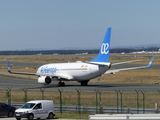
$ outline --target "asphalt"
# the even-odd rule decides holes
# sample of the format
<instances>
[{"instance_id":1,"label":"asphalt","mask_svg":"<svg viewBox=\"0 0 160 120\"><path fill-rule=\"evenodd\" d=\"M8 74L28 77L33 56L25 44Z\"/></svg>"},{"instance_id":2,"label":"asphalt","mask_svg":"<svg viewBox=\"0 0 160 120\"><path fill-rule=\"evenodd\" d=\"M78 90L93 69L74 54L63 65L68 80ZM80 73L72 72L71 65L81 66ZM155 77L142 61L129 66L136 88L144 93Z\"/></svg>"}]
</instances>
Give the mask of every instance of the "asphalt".
<instances>
[{"instance_id":1,"label":"asphalt","mask_svg":"<svg viewBox=\"0 0 160 120\"><path fill-rule=\"evenodd\" d=\"M58 81L51 81L53 82L49 85L47 85L45 86L38 83L37 79L30 79L18 77L14 77L9 75L4 75L0 73L0 89L12 88L13 89L21 89L25 88L30 89L35 89L46 88L46 90L53 90L58 91L56 90L61 89L71 91L78 89L80 89L84 91L93 91L99 89L97 90L105 91L109 91L107 92L118 90L129 92L134 92L132 91L138 90L148 92L158 92L159 89L160 91L160 84L126 84L120 83L122 84L102 83L93 83L89 82L88 85L89 86L81 86L80 83L76 82L65 82L65 87L59 87L58 85ZM27 63L15 62L11 62L11 64L17 67L21 67L22 68L26 67L33 68L37 68L44 63ZM134 66L138 66L140 65L132 64L123 64L123 66L119 65L116 66L118 70L118 68L122 68ZM7 71L6 64L8 63L5 61L0 61L0 65L3 66L3 65L6 67L0 69L6 69L6 73ZM153 65L148 69L160 69L160 65Z\"/></svg>"},{"instance_id":2,"label":"asphalt","mask_svg":"<svg viewBox=\"0 0 160 120\"><path fill-rule=\"evenodd\" d=\"M84 91L91 91L98 90L111 92L117 90L125 91L128 92L132 92L136 90L138 90L148 92L158 92L159 89L160 91L160 84L118 84L96 83L89 83L88 86L81 86L80 83L76 82L65 82L66 85L63 87L58 86L58 81L54 81L49 85L43 86L45 85L38 84L37 79L29 79L17 77L10 76L4 75L0 75L0 88L3 89L9 88L16 89L21 89L25 88L30 89L36 89L45 88L46 90L50 90L57 91L58 89L62 89L68 91L73 91L77 89L80 89Z\"/></svg>"}]
</instances>

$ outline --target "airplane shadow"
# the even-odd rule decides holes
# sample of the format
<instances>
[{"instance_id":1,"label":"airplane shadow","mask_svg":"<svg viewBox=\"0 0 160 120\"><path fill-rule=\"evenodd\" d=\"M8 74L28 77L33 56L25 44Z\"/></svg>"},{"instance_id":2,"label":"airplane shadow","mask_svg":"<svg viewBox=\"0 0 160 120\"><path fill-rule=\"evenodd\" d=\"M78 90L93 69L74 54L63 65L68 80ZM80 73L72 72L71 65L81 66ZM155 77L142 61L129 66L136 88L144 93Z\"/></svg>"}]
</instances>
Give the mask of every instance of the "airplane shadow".
<instances>
[{"instance_id":1,"label":"airplane shadow","mask_svg":"<svg viewBox=\"0 0 160 120\"><path fill-rule=\"evenodd\" d=\"M104 83L100 83L96 84L97 83L92 83L90 84L86 85L88 86L82 86L78 84L67 84L64 86L60 86L57 84L52 84L43 86L35 87L31 87L27 89L39 89L46 88L44 89L49 88L70 88L74 89L74 88L76 89L79 88L77 89L82 88L80 89L86 88L90 89L93 88L91 89L104 88L115 88L116 90L117 86L119 88L126 88L130 87L139 86L139 87L143 85L141 84L109 84L105 83L104 85Z\"/></svg>"}]
</instances>

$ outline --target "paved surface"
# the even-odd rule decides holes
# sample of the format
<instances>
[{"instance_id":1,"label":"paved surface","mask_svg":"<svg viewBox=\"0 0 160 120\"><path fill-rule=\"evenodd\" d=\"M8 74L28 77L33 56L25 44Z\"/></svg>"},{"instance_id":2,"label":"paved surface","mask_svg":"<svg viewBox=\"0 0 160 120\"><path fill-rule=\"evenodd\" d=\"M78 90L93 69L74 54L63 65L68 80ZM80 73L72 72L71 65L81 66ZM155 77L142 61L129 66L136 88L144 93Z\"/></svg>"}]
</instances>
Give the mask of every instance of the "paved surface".
<instances>
[{"instance_id":1,"label":"paved surface","mask_svg":"<svg viewBox=\"0 0 160 120\"><path fill-rule=\"evenodd\" d=\"M64 87L59 87L57 83L59 82L52 82L52 84L45 86L38 84L37 79L29 79L14 77L9 76L5 75L0 75L0 87L1 89L5 89L9 87L9 88L16 89L24 89L22 88L36 89L45 88L49 90L53 90L57 91L58 89L69 90L73 90L80 89L84 91L95 91L93 90L97 89L105 91L113 91L118 90L132 92L136 90L144 91L149 92L158 92L159 89L160 91L160 84L116 84L98 83L89 83L89 85L87 86L79 86L81 85L77 82L66 82L66 86Z\"/></svg>"},{"instance_id":2,"label":"paved surface","mask_svg":"<svg viewBox=\"0 0 160 120\"><path fill-rule=\"evenodd\" d=\"M137 90L149 92L158 92L159 89L160 91L160 84L116 84L98 83L90 83L90 81L88 86L80 86L80 83L76 82L66 82L65 81L66 85L65 87L60 87L56 84L59 82L57 81L51 81L53 82L49 85L45 86L40 85L37 81L37 79L29 79L17 77L14 77L6 75L0 74L0 87L1 89L5 89L9 87L10 88L14 89L18 89L27 88L32 89L47 88L48 90L53 89L51 90L56 90L56 91L60 88L60 89L63 88L63 90L73 90L80 89L84 91L93 91L96 89L102 90L105 91L113 91L118 90L125 91L129 91L129 92ZM29 67L36 68L43 64L44 63L25 63L15 62L11 62L11 64L17 67ZM123 64L123 67L122 65L120 66L117 65L116 68L129 67L134 66L138 66L140 65L132 64ZM148 69L160 69L160 65L153 65ZM6 66L7 62L5 61L0 61L0 62L1 67L2 65ZM7 72L7 68L0 68L2 69L6 69Z\"/></svg>"}]
</instances>

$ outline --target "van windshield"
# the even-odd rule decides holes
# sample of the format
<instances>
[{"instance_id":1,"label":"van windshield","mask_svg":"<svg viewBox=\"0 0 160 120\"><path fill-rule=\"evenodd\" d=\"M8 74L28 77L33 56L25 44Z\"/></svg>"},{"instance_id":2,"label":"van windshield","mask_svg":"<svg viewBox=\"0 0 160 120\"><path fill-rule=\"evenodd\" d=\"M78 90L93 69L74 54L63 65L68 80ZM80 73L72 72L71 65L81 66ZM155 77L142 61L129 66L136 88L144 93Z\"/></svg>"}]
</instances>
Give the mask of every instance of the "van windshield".
<instances>
[{"instance_id":1,"label":"van windshield","mask_svg":"<svg viewBox=\"0 0 160 120\"><path fill-rule=\"evenodd\" d=\"M31 108L36 104L34 103L26 103L25 105L24 103L24 106L21 107L27 109L30 108Z\"/></svg>"}]
</instances>

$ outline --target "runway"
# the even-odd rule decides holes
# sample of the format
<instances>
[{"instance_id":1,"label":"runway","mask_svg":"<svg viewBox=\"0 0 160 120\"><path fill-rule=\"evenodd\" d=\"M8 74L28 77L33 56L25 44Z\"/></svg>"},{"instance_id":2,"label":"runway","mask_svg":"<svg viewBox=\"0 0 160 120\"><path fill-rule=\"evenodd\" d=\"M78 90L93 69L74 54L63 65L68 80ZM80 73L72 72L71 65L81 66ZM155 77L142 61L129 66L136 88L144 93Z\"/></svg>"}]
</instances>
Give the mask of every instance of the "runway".
<instances>
[{"instance_id":1,"label":"runway","mask_svg":"<svg viewBox=\"0 0 160 120\"><path fill-rule=\"evenodd\" d=\"M89 81L88 86L81 86L80 83L76 82L65 82L65 87L59 87L58 85L58 81L52 81L52 83L50 85L44 86L38 83L37 79L29 79L17 77L15 77L8 75L4 75L0 73L0 89L12 88L13 89L24 89L22 88L35 89L46 88L46 90L55 90L59 89L68 90L68 91L73 90L80 89L84 91L93 91L99 89L97 90L108 91L112 91L119 90L127 92L132 92L136 90L144 91L149 92L158 92L159 89L160 91L160 84L126 84L120 83L122 84L102 83L94 83L90 82ZM10 63L18 68L23 68L27 67L32 68L36 68L45 63L28 63L16 62L12 62ZM134 66L138 66L140 65L132 64L123 64L123 66L117 65L116 68L122 68ZM5 64L5 68L0 68L2 69L6 69L6 73L7 71L7 65L6 67L7 62L5 61L0 61L1 66ZM153 65L149 68L152 69L159 69L160 67L160 65Z\"/></svg>"},{"instance_id":2,"label":"runway","mask_svg":"<svg viewBox=\"0 0 160 120\"><path fill-rule=\"evenodd\" d=\"M108 83L110 84L104 83L93 83L89 82L88 86L81 86L80 83L76 82L64 82L67 84L63 87L58 86L58 81L51 81L53 82L49 85L44 86L38 83L37 80L38 79L29 79L17 77L14 77L0 74L0 89L12 88L13 89L21 89L25 88L32 89L36 89L45 88L45 90L53 90L57 91L58 89L62 89L68 91L73 91L77 89L79 89L85 91L91 91L98 90L111 92L117 90L123 91L126 92L135 92L135 90L137 90L149 92L158 92L159 89L160 91L160 84L116 84Z\"/></svg>"}]
</instances>

